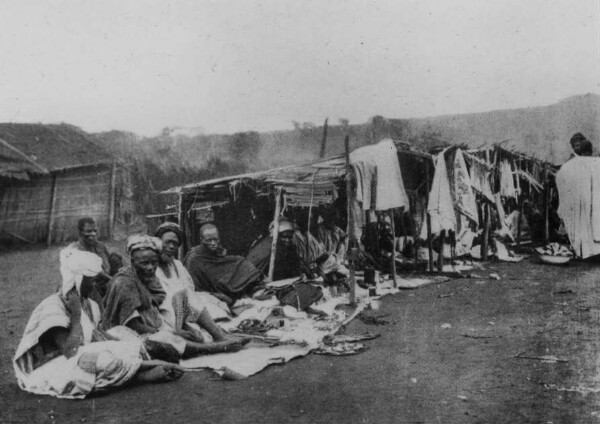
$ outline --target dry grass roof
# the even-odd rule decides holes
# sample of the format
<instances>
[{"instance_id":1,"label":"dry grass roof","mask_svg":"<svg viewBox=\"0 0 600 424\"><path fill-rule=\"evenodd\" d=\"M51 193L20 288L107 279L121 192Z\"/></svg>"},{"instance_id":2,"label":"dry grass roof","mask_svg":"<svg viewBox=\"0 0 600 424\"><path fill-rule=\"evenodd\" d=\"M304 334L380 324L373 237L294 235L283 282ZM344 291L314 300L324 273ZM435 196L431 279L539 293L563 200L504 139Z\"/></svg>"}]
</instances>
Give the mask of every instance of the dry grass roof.
<instances>
[{"instance_id":1,"label":"dry grass roof","mask_svg":"<svg viewBox=\"0 0 600 424\"><path fill-rule=\"evenodd\" d=\"M0 125L0 140L3 147L0 151L0 176L22 175L26 172L35 173L51 172L80 167L111 163L114 159L103 149L94 143L93 139L86 133L77 127L66 124L31 124L5 123Z\"/></svg>"}]
</instances>

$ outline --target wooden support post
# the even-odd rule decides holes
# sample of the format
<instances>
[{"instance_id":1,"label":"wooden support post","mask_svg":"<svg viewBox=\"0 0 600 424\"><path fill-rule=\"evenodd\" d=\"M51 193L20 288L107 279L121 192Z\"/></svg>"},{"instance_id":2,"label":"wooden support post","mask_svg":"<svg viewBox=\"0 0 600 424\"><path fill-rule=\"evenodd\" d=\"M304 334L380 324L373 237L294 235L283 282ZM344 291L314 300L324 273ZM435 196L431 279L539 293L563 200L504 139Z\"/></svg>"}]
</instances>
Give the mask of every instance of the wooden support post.
<instances>
[{"instance_id":1,"label":"wooden support post","mask_svg":"<svg viewBox=\"0 0 600 424\"><path fill-rule=\"evenodd\" d=\"M319 158L324 158L325 157L326 145L328 129L328 118L326 118L324 123L323 134L321 144L320 153Z\"/></svg>"},{"instance_id":2,"label":"wooden support post","mask_svg":"<svg viewBox=\"0 0 600 424\"><path fill-rule=\"evenodd\" d=\"M426 215L427 233L428 255L429 259L428 263L429 269L429 271L432 272L434 271L433 250L432 240L431 223L431 216L427 211Z\"/></svg>"},{"instance_id":3,"label":"wooden support post","mask_svg":"<svg viewBox=\"0 0 600 424\"><path fill-rule=\"evenodd\" d=\"M347 219L348 225L348 237L349 243L348 243L350 255L349 256L349 274L348 283L350 287L350 299L349 299L351 306L356 304L355 272L356 240L354 224L354 216L351 208L352 198L353 198L351 177L352 173L350 162L350 158L349 135L346 135L344 140L345 150L346 178Z\"/></svg>"},{"instance_id":4,"label":"wooden support post","mask_svg":"<svg viewBox=\"0 0 600 424\"><path fill-rule=\"evenodd\" d=\"M517 234L516 243L517 249L520 248L521 238L521 227L522 223L523 205L523 199L524 195L520 194L518 199L519 203L518 205L518 209Z\"/></svg>"},{"instance_id":5,"label":"wooden support post","mask_svg":"<svg viewBox=\"0 0 600 424\"><path fill-rule=\"evenodd\" d=\"M277 247L278 238L279 230L279 217L281 209L281 198L282 192L281 188L277 188L276 191L274 219L273 221L274 225L273 229L271 250L270 257L268 272L268 278L271 282L273 280Z\"/></svg>"},{"instance_id":6,"label":"wooden support post","mask_svg":"<svg viewBox=\"0 0 600 424\"><path fill-rule=\"evenodd\" d=\"M393 240L392 259L392 263L391 265L392 269L393 287L397 289L397 282L396 261L395 263L396 257L396 237L393 208L392 210L391 208L389 212L391 221L391 227Z\"/></svg>"},{"instance_id":7,"label":"wooden support post","mask_svg":"<svg viewBox=\"0 0 600 424\"><path fill-rule=\"evenodd\" d=\"M114 226L116 206L116 177L117 165L115 160L112 165L111 173L110 188L109 205L108 228L108 239L112 240L114 233Z\"/></svg>"},{"instance_id":8,"label":"wooden support post","mask_svg":"<svg viewBox=\"0 0 600 424\"><path fill-rule=\"evenodd\" d=\"M185 235L185 215L183 205L183 192L180 191L178 201L178 223L182 231ZM186 253L187 253L187 241L188 243L187 236L185 242L181 244L178 254L179 260L183 261Z\"/></svg>"},{"instance_id":9,"label":"wooden support post","mask_svg":"<svg viewBox=\"0 0 600 424\"><path fill-rule=\"evenodd\" d=\"M552 193L552 189L548 187L548 177L547 168L545 164L543 173L544 177L544 210L545 210L544 215L544 244L549 244L549 211L550 201Z\"/></svg>"},{"instance_id":10,"label":"wooden support post","mask_svg":"<svg viewBox=\"0 0 600 424\"><path fill-rule=\"evenodd\" d=\"M483 235L481 247L481 255L482 261L488 261L488 248L489 240L490 222L490 218L491 212L489 204L486 202L483 206L484 222Z\"/></svg>"},{"instance_id":11,"label":"wooden support post","mask_svg":"<svg viewBox=\"0 0 600 424\"><path fill-rule=\"evenodd\" d=\"M53 233L53 229L55 217L56 201L57 179L57 175L53 173L52 177L51 190L51 197L49 214L47 232L47 246L50 246L52 243Z\"/></svg>"},{"instance_id":12,"label":"wooden support post","mask_svg":"<svg viewBox=\"0 0 600 424\"><path fill-rule=\"evenodd\" d=\"M438 270L439 272L443 272L444 260L444 250L445 240L446 230L442 229L444 230L441 230L439 239L440 243L440 250L438 256Z\"/></svg>"}]
</instances>

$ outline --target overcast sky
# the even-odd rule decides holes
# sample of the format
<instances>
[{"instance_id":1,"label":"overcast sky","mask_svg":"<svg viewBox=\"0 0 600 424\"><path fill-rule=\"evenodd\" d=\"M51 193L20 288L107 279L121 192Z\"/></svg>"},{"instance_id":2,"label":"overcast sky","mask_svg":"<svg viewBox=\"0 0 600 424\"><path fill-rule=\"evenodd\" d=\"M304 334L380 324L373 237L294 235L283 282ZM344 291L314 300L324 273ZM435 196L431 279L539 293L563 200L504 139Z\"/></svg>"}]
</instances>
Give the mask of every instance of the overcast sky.
<instances>
[{"instance_id":1,"label":"overcast sky","mask_svg":"<svg viewBox=\"0 0 600 424\"><path fill-rule=\"evenodd\" d=\"M171 1L105 1L0 1L0 122L69 122L88 131L127 130L146 135L157 135L164 126L203 127L208 133L292 128L292 121L322 123L325 117L350 119L351 123L362 123L375 114L398 119L549 104L574 94L600 93L600 0L500 0L282 1Z\"/></svg>"}]
</instances>

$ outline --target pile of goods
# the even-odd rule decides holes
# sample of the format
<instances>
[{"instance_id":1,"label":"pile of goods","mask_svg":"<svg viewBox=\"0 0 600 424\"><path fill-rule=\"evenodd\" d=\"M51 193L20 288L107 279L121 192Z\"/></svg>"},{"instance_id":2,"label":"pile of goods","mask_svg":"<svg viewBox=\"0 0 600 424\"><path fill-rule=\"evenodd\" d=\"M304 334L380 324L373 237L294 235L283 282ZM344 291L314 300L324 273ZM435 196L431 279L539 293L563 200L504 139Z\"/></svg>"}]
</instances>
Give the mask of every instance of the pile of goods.
<instances>
[{"instance_id":1,"label":"pile of goods","mask_svg":"<svg viewBox=\"0 0 600 424\"><path fill-rule=\"evenodd\" d=\"M540 255L557 256L568 257L572 257L574 254L570 246L564 245L555 242L547 245L543 247L539 247L535 249Z\"/></svg>"}]
</instances>

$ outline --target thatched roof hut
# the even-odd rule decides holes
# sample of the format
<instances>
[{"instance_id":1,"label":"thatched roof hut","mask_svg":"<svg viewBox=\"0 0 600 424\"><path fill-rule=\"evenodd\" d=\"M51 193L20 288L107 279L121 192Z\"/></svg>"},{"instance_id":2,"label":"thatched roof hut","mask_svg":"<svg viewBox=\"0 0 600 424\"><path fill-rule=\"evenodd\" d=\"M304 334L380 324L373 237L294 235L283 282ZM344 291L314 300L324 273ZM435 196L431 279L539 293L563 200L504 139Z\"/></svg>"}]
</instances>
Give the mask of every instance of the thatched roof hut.
<instances>
[{"instance_id":1,"label":"thatched roof hut","mask_svg":"<svg viewBox=\"0 0 600 424\"><path fill-rule=\"evenodd\" d=\"M89 135L78 128L67 124L48 125L7 123L0 126L0 243L7 244L16 241L38 242L65 241L77 237L76 222L80 216L92 216L97 220L101 236L109 236L115 210L115 186L116 168L113 157L93 142Z\"/></svg>"}]
</instances>

